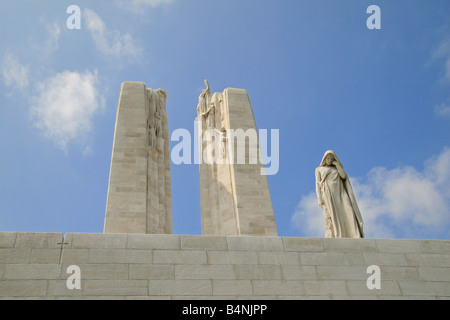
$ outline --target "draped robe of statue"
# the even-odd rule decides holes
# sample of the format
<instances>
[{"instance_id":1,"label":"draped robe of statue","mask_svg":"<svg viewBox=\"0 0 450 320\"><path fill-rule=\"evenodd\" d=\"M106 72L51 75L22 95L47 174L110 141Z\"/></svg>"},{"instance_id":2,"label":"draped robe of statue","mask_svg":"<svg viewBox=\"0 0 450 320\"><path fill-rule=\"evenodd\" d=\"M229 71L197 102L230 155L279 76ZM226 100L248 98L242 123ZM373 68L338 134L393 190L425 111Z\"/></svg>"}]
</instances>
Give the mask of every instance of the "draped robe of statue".
<instances>
[{"instance_id":1,"label":"draped robe of statue","mask_svg":"<svg viewBox=\"0 0 450 320\"><path fill-rule=\"evenodd\" d=\"M316 170L316 190L318 201L322 208L324 213L326 230L325 236L328 238L364 238L362 217L358 207L350 181L345 172L342 164L334 152L330 150L325 153L320 165ZM333 155L335 161L333 165L327 165L325 159L329 154Z\"/></svg>"}]
</instances>

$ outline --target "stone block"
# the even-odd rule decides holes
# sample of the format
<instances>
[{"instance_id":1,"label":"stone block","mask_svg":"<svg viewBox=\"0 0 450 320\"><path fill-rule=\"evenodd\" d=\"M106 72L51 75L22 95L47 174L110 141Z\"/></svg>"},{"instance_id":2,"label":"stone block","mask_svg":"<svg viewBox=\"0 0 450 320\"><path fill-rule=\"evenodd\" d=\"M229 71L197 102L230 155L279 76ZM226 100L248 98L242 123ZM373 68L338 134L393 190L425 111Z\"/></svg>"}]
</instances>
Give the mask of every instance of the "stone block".
<instances>
[{"instance_id":1,"label":"stone block","mask_svg":"<svg viewBox=\"0 0 450 320\"><path fill-rule=\"evenodd\" d=\"M223 236L205 236L187 235L185 236L181 236L181 248L184 250L228 250L227 237Z\"/></svg>"},{"instance_id":2,"label":"stone block","mask_svg":"<svg viewBox=\"0 0 450 320\"><path fill-rule=\"evenodd\" d=\"M207 251L207 258L208 264L258 264L258 258L256 252L236 251Z\"/></svg>"},{"instance_id":3,"label":"stone block","mask_svg":"<svg viewBox=\"0 0 450 320\"><path fill-rule=\"evenodd\" d=\"M252 280L253 288L253 295L274 295L279 296L277 295L290 296L304 296L306 293L303 281L289 280L291 281L281 280Z\"/></svg>"},{"instance_id":4,"label":"stone block","mask_svg":"<svg viewBox=\"0 0 450 320\"><path fill-rule=\"evenodd\" d=\"M61 250L59 249L33 249L31 250L30 263L32 264L34 263L51 264L59 263L60 261Z\"/></svg>"},{"instance_id":5,"label":"stone block","mask_svg":"<svg viewBox=\"0 0 450 320\"><path fill-rule=\"evenodd\" d=\"M3 248L5 249L0 248L0 263L7 264L28 263L29 263L30 259L31 249L29 248Z\"/></svg>"},{"instance_id":6,"label":"stone block","mask_svg":"<svg viewBox=\"0 0 450 320\"><path fill-rule=\"evenodd\" d=\"M398 296L381 295L377 296L373 296L377 299L380 300L409 300L407 301L414 300L439 300L439 297L433 296L422 296L418 295L414 296L404 296L406 295ZM371 297L369 296L361 296L364 297ZM443 298L446 300L449 300L447 299Z\"/></svg>"},{"instance_id":7,"label":"stone block","mask_svg":"<svg viewBox=\"0 0 450 320\"><path fill-rule=\"evenodd\" d=\"M378 250L375 239L368 239L364 238L360 239L340 238L323 238L324 248L325 251L342 252L349 252L353 253L360 252L378 252Z\"/></svg>"},{"instance_id":8,"label":"stone block","mask_svg":"<svg viewBox=\"0 0 450 320\"><path fill-rule=\"evenodd\" d=\"M385 266L408 266L408 264L404 254L396 253L363 253L364 260L366 265L368 266L372 265Z\"/></svg>"},{"instance_id":9,"label":"stone block","mask_svg":"<svg viewBox=\"0 0 450 320\"><path fill-rule=\"evenodd\" d=\"M9 264L5 266L3 278L7 280L40 280L59 279L61 274L61 266L58 264Z\"/></svg>"},{"instance_id":10,"label":"stone block","mask_svg":"<svg viewBox=\"0 0 450 320\"><path fill-rule=\"evenodd\" d=\"M371 290L366 290L362 287L366 285L365 283L361 283L358 285L355 283L347 283L350 292L353 293L357 293L357 291L359 295L369 294L374 294L380 296L399 296L403 294L397 281L383 281L383 278L381 278L381 287L378 291L377 289ZM356 290L357 287L360 290ZM369 293L369 291L373 292Z\"/></svg>"},{"instance_id":11,"label":"stone block","mask_svg":"<svg viewBox=\"0 0 450 320\"><path fill-rule=\"evenodd\" d=\"M228 250L239 251L284 251L283 245L282 238L278 237L264 237L258 236L254 237L242 236L227 236L228 246Z\"/></svg>"},{"instance_id":12,"label":"stone block","mask_svg":"<svg viewBox=\"0 0 450 320\"><path fill-rule=\"evenodd\" d=\"M284 280L314 280L318 278L317 276L316 267L314 266L305 266L287 265L283 265L282 267L281 265L282 275Z\"/></svg>"},{"instance_id":13,"label":"stone block","mask_svg":"<svg viewBox=\"0 0 450 320\"><path fill-rule=\"evenodd\" d=\"M347 289L345 281L335 280L317 280L313 281L303 281L304 285L305 291L308 296L320 296L329 295L333 296L335 295L344 296L348 295Z\"/></svg>"},{"instance_id":14,"label":"stone block","mask_svg":"<svg viewBox=\"0 0 450 320\"><path fill-rule=\"evenodd\" d=\"M136 249L171 249L178 250L181 248L180 241L180 236L176 235L156 234L158 235L148 234L128 234L127 248Z\"/></svg>"},{"instance_id":15,"label":"stone block","mask_svg":"<svg viewBox=\"0 0 450 320\"><path fill-rule=\"evenodd\" d=\"M212 296L212 285L211 280L150 280L149 285L149 295L160 296L158 295L169 296Z\"/></svg>"},{"instance_id":16,"label":"stone block","mask_svg":"<svg viewBox=\"0 0 450 320\"><path fill-rule=\"evenodd\" d=\"M30 298L36 297L37 298L46 296L47 288L47 280L11 280L9 281L0 281L0 297L13 298L11 297Z\"/></svg>"},{"instance_id":17,"label":"stone block","mask_svg":"<svg viewBox=\"0 0 450 320\"><path fill-rule=\"evenodd\" d=\"M15 246L17 248L60 248L63 238L63 233L25 233L19 232L16 237Z\"/></svg>"},{"instance_id":18,"label":"stone block","mask_svg":"<svg viewBox=\"0 0 450 320\"><path fill-rule=\"evenodd\" d=\"M268 264L281 265L299 265L301 264L300 257L298 252L286 252L280 251L282 252L257 252L259 264L264 265Z\"/></svg>"},{"instance_id":19,"label":"stone block","mask_svg":"<svg viewBox=\"0 0 450 320\"><path fill-rule=\"evenodd\" d=\"M450 298L450 282L440 282L408 281L399 281L399 284L402 294L406 296L424 296L445 297Z\"/></svg>"},{"instance_id":20,"label":"stone block","mask_svg":"<svg viewBox=\"0 0 450 320\"><path fill-rule=\"evenodd\" d=\"M113 280L109 279L107 280L87 280L83 281L83 291L85 296L141 296L148 295L149 286L148 285L148 280Z\"/></svg>"},{"instance_id":21,"label":"stone block","mask_svg":"<svg viewBox=\"0 0 450 320\"><path fill-rule=\"evenodd\" d=\"M174 297L168 296L159 296L147 295L145 296L132 296L128 297L126 296L125 295L124 300L161 300L169 300ZM176 298L173 299L177 300Z\"/></svg>"},{"instance_id":22,"label":"stone block","mask_svg":"<svg viewBox=\"0 0 450 320\"><path fill-rule=\"evenodd\" d=\"M383 280L410 280L419 281L420 279L418 271L416 267L396 266L380 266L381 278Z\"/></svg>"},{"instance_id":23,"label":"stone block","mask_svg":"<svg viewBox=\"0 0 450 320\"><path fill-rule=\"evenodd\" d=\"M421 248L423 253L447 253L447 255L450 251L450 241L446 240L417 240L418 243Z\"/></svg>"},{"instance_id":24,"label":"stone block","mask_svg":"<svg viewBox=\"0 0 450 320\"><path fill-rule=\"evenodd\" d=\"M127 234L90 234L72 233L68 233L65 238L65 242L68 243L64 248L87 248L91 249L98 248L126 248L127 244Z\"/></svg>"},{"instance_id":25,"label":"stone block","mask_svg":"<svg viewBox=\"0 0 450 320\"><path fill-rule=\"evenodd\" d=\"M446 267L417 267L420 277L420 279L426 281L438 281L447 282L450 286L450 268Z\"/></svg>"},{"instance_id":26,"label":"stone block","mask_svg":"<svg viewBox=\"0 0 450 320\"><path fill-rule=\"evenodd\" d=\"M159 280L171 280L175 279L175 265L153 264L129 264L129 278L131 279L154 280L152 279Z\"/></svg>"},{"instance_id":27,"label":"stone block","mask_svg":"<svg viewBox=\"0 0 450 320\"><path fill-rule=\"evenodd\" d=\"M389 239L376 239L376 243L378 248L380 252L391 253L418 253L422 250L417 240Z\"/></svg>"},{"instance_id":28,"label":"stone block","mask_svg":"<svg viewBox=\"0 0 450 320\"><path fill-rule=\"evenodd\" d=\"M232 265L175 265L175 279L235 279L235 274L234 269Z\"/></svg>"},{"instance_id":29,"label":"stone block","mask_svg":"<svg viewBox=\"0 0 450 320\"><path fill-rule=\"evenodd\" d=\"M205 251L193 251L171 250L153 250L153 263L158 264L206 264L207 260Z\"/></svg>"},{"instance_id":30,"label":"stone block","mask_svg":"<svg viewBox=\"0 0 450 320\"><path fill-rule=\"evenodd\" d=\"M419 254L414 254L405 254L406 261L409 266L435 267L450 267L450 254L439 254L435 253L425 254L427 253Z\"/></svg>"},{"instance_id":31,"label":"stone block","mask_svg":"<svg viewBox=\"0 0 450 320\"><path fill-rule=\"evenodd\" d=\"M63 249L62 252L61 262L63 263L70 264L86 264L88 261L89 251L90 250L86 248L84 249Z\"/></svg>"},{"instance_id":32,"label":"stone block","mask_svg":"<svg viewBox=\"0 0 450 320\"><path fill-rule=\"evenodd\" d=\"M12 248L15 246L15 242L17 233L13 232L0 232L0 248Z\"/></svg>"},{"instance_id":33,"label":"stone block","mask_svg":"<svg viewBox=\"0 0 450 320\"><path fill-rule=\"evenodd\" d=\"M87 280L106 280L110 279L119 280L125 280L129 278L129 264L101 264L80 264L76 265L80 268L81 277L82 281ZM67 273L67 268L72 264L62 264L61 279L67 279L73 273Z\"/></svg>"},{"instance_id":34,"label":"stone block","mask_svg":"<svg viewBox=\"0 0 450 320\"><path fill-rule=\"evenodd\" d=\"M127 264L134 263L152 263L152 251L150 250L119 249L90 249L88 255L88 263L123 263Z\"/></svg>"},{"instance_id":35,"label":"stone block","mask_svg":"<svg viewBox=\"0 0 450 320\"><path fill-rule=\"evenodd\" d=\"M50 297L56 297L60 299L62 299L70 297L77 299L79 299L83 297L87 298L84 294L82 288L83 290L83 286L84 282L82 277L81 286L81 290L75 289L68 289L67 284L67 280L50 280L48 281L47 290L47 296Z\"/></svg>"},{"instance_id":36,"label":"stone block","mask_svg":"<svg viewBox=\"0 0 450 320\"><path fill-rule=\"evenodd\" d=\"M362 301L369 300L380 300L380 296L372 295L356 295L354 296L350 295L346 296L334 295L329 297L329 300L348 300L352 301L357 300L357 301L364 300Z\"/></svg>"},{"instance_id":37,"label":"stone block","mask_svg":"<svg viewBox=\"0 0 450 320\"><path fill-rule=\"evenodd\" d=\"M236 298L232 298L229 296L222 299L220 300L235 300L239 301L242 300L247 301L252 300L256 301L259 300L263 301L268 300L277 300L281 298L279 296L271 295L273 296L267 295L261 295L263 296L256 295L244 296L246 295L241 295L239 296L234 297ZM291 299L290 299L288 300L293 300Z\"/></svg>"},{"instance_id":38,"label":"stone block","mask_svg":"<svg viewBox=\"0 0 450 320\"><path fill-rule=\"evenodd\" d=\"M361 265L366 265L366 264L361 253L346 253L329 251L327 252L300 252L300 260L303 265L330 265L334 266L338 265L342 266Z\"/></svg>"},{"instance_id":39,"label":"stone block","mask_svg":"<svg viewBox=\"0 0 450 320\"><path fill-rule=\"evenodd\" d=\"M367 269L365 266L317 266L317 273L318 279L325 280L366 280L370 275L366 273Z\"/></svg>"},{"instance_id":40,"label":"stone block","mask_svg":"<svg viewBox=\"0 0 450 320\"><path fill-rule=\"evenodd\" d=\"M243 295L252 295L253 292L252 287L252 282L249 280L212 280L213 290L213 295L234 295L238 296Z\"/></svg>"},{"instance_id":41,"label":"stone block","mask_svg":"<svg viewBox=\"0 0 450 320\"><path fill-rule=\"evenodd\" d=\"M282 279L280 266L276 265L235 265L234 267L235 269L236 279L243 280L280 280Z\"/></svg>"},{"instance_id":42,"label":"stone block","mask_svg":"<svg viewBox=\"0 0 450 320\"><path fill-rule=\"evenodd\" d=\"M282 240L283 240L284 248L285 251L324 251L324 247L323 243L322 238L308 238L288 237L283 237Z\"/></svg>"}]
</instances>

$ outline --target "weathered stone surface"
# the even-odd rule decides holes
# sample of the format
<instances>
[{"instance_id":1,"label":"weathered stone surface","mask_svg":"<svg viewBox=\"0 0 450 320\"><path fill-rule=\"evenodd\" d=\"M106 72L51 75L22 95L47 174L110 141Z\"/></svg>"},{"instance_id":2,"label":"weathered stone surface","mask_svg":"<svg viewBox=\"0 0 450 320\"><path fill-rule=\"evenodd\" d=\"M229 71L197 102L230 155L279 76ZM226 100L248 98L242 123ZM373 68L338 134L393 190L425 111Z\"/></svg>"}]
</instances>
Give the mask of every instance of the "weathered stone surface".
<instances>
[{"instance_id":1,"label":"weathered stone surface","mask_svg":"<svg viewBox=\"0 0 450 320\"><path fill-rule=\"evenodd\" d=\"M222 93L211 93L206 80L207 88L202 91L197 109L198 116L196 120L199 138L199 159L202 230L202 235L221 235L278 236L267 178L264 174L259 138L253 111L247 91L242 89L228 88Z\"/></svg>"},{"instance_id":2,"label":"weathered stone surface","mask_svg":"<svg viewBox=\"0 0 450 320\"><path fill-rule=\"evenodd\" d=\"M166 111L166 92L161 89L154 90L146 87L143 82L123 82L117 112L106 208L104 232L111 233L172 234L172 207L168 119Z\"/></svg>"},{"instance_id":3,"label":"weathered stone surface","mask_svg":"<svg viewBox=\"0 0 450 320\"><path fill-rule=\"evenodd\" d=\"M143 235L135 234L66 234L64 246L54 247L53 240L62 240L62 234L20 234L21 241L16 242L18 234L10 233L0 233L4 248L0 248L0 299L219 299L223 300L258 299L450 299L450 248L447 241L427 240L359 239L338 239L243 236ZM380 267L380 289L368 289L367 282L371 274L366 271L372 264ZM67 288L67 281L73 274L68 272L68 267L75 265L80 268L80 290Z\"/></svg>"}]
</instances>

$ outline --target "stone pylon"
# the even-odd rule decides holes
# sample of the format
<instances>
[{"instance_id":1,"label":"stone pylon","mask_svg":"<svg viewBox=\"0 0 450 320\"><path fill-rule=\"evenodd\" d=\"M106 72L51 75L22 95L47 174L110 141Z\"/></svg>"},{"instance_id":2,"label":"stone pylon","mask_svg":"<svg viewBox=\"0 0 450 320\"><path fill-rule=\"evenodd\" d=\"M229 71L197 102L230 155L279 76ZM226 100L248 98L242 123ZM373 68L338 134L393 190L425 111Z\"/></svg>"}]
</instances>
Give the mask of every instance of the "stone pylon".
<instances>
[{"instance_id":1,"label":"stone pylon","mask_svg":"<svg viewBox=\"0 0 450 320\"><path fill-rule=\"evenodd\" d=\"M205 80L206 87L200 95L197 110L198 116L196 120L198 136L200 181L202 235L244 235L277 236L277 231L269 188L262 161L259 139L253 112L247 90L228 88L222 93L210 93L209 83Z\"/></svg>"},{"instance_id":2,"label":"stone pylon","mask_svg":"<svg viewBox=\"0 0 450 320\"><path fill-rule=\"evenodd\" d=\"M166 92L160 88L156 90L148 88L141 82L123 82L117 112L111 163L104 228L104 233L127 233L168 234L172 233L172 205L168 119L166 111Z\"/></svg>"}]
</instances>

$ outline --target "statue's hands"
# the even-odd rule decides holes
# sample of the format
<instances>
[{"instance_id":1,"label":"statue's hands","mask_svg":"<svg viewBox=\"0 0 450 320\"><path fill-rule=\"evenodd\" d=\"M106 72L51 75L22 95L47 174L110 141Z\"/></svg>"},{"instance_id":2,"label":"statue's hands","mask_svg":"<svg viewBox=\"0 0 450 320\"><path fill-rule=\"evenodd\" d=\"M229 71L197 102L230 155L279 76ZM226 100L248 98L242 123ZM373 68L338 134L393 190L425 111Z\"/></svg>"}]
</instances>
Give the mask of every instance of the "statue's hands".
<instances>
[{"instance_id":1,"label":"statue's hands","mask_svg":"<svg viewBox=\"0 0 450 320\"><path fill-rule=\"evenodd\" d=\"M332 163L333 165L337 167L339 164L335 159Z\"/></svg>"}]
</instances>

